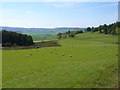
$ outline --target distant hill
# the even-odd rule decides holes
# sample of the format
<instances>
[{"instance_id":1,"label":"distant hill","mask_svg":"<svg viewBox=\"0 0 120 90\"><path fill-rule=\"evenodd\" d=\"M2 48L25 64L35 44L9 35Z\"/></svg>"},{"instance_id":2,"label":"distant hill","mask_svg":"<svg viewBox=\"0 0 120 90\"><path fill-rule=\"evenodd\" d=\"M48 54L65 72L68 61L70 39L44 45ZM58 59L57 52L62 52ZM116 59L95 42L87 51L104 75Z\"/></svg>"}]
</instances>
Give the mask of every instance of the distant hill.
<instances>
[{"instance_id":1,"label":"distant hill","mask_svg":"<svg viewBox=\"0 0 120 90\"><path fill-rule=\"evenodd\" d=\"M75 27L77 28L71 27L61 27L59 28L53 28L56 29L65 29L69 30L67 29L74 30L84 30L86 28L79 28Z\"/></svg>"},{"instance_id":2,"label":"distant hill","mask_svg":"<svg viewBox=\"0 0 120 90\"><path fill-rule=\"evenodd\" d=\"M72 31L77 30L83 30L86 28L79 28L75 27L77 28L66 27L52 28L28 28L14 27L4 27L0 26L1 31L2 30L13 31L19 33L31 35L33 38L33 39L37 37L45 37L54 36L58 34L59 32L63 32L61 33L68 31L68 30Z\"/></svg>"},{"instance_id":3,"label":"distant hill","mask_svg":"<svg viewBox=\"0 0 120 90\"><path fill-rule=\"evenodd\" d=\"M59 30L57 29L62 30L84 30L86 28L71 28L67 27L53 28L28 28L14 27L4 27L0 26L0 29L4 30L4 29L8 31L21 31L19 32L28 31L40 31L53 30L57 30L55 29Z\"/></svg>"},{"instance_id":4,"label":"distant hill","mask_svg":"<svg viewBox=\"0 0 120 90\"><path fill-rule=\"evenodd\" d=\"M4 29L8 31L14 31L18 32L31 31L37 31L50 30L47 28L27 28L15 27L4 27L0 26L0 29L4 30Z\"/></svg>"}]
</instances>

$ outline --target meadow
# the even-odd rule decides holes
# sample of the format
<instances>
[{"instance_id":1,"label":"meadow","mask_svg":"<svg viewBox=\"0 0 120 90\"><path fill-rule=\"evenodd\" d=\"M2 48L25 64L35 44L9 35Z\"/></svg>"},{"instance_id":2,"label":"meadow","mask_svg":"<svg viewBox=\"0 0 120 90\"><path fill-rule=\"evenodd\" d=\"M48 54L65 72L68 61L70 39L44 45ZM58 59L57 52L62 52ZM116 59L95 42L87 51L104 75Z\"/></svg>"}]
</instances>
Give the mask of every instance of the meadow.
<instances>
[{"instance_id":1,"label":"meadow","mask_svg":"<svg viewBox=\"0 0 120 90\"><path fill-rule=\"evenodd\" d=\"M0 90L2 87L2 50L0 50ZM1 48L1 44L0 46Z\"/></svg>"},{"instance_id":2,"label":"meadow","mask_svg":"<svg viewBox=\"0 0 120 90\"><path fill-rule=\"evenodd\" d=\"M58 47L46 47L37 49L11 50L3 50L2 53L2 66L3 70L2 74L3 74L2 78L2 82L3 88L113 88L118 87L118 44L114 43L117 42L118 38L116 35L107 35L96 33L90 33L88 32L83 34L79 34L74 38L70 38L59 40L58 43L62 46Z\"/></svg>"}]
</instances>

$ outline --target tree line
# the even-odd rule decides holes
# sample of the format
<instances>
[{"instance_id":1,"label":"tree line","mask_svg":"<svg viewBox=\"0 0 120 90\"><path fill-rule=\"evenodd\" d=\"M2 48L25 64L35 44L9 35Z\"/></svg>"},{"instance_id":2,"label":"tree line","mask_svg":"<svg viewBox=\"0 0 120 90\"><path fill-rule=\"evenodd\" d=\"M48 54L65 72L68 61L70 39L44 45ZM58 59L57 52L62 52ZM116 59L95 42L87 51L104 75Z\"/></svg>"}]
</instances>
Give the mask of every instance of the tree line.
<instances>
[{"instance_id":1,"label":"tree line","mask_svg":"<svg viewBox=\"0 0 120 90\"><path fill-rule=\"evenodd\" d=\"M74 38L76 34L84 33L83 30L71 31L70 30L64 33L58 33L57 36L58 39L66 39L67 37Z\"/></svg>"},{"instance_id":2,"label":"tree line","mask_svg":"<svg viewBox=\"0 0 120 90\"><path fill-rule=\"evenodd\" d=\"M85 30L85 31L90 32L97 32L101 33L106 34L118 35L120 30L120 22L115 22L117 23L113 23L108 25L104 24L105 25L101 25L98 27L89 27L86 29Z\"/></svg>"},{"instance_id":3,"label":"tree line","mask_svg":"<svg viewBox=\"0 0 120 90\"><path fill-rule=\"evenodd\" d=\"M74 38L76 35L76 34L80 34L86 32L98 32L104 34L118 35L120 31L120 22L115 22L117 23L113 23L108 25L107 24L101 25L97 27L87 27L87 28L83 30L71 31L70 30L64 33L58 33L57 36L58 39L64 39L68 37Z\"/></svg>"},{"instance_id":4,"label":"tree line","mask_svg":"<svg viewBox=\"0 0 120 90\"><path fill-rule=\"evenodd\" d=\"M2 30L1 32L0 30L0 35L2 35L2 42L1 41L0 43L1 43L3 44L1 45L5 47L16 46L28 46L34 44L33 41L33 40L32 36L24 34L14 32L10 31Z\"/></svg>"}]
</instances>

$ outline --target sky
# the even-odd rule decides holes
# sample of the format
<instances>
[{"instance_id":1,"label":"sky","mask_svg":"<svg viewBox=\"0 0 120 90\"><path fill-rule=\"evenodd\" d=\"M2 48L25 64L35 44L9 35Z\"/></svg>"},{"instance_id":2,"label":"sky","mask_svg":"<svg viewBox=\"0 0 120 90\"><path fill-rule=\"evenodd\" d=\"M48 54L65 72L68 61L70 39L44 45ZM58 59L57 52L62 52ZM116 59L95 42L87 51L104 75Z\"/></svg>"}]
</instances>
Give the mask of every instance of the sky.
<instances>
[{"instance_id":1,"label":"sky","mask_svg":"<svg viewBox=\"0 0 120 90\"><path fill-rule=\"evenodd\" d=\"M116 2L2 2L0 6L0 17L2 17L0 21L0 26L20 27L37 28L46 28L65 27L79 27L83 28L87 27L98 26L102 24L110 24L116 22L118 19L118 3Z\"/></svg>"}]
</instances>

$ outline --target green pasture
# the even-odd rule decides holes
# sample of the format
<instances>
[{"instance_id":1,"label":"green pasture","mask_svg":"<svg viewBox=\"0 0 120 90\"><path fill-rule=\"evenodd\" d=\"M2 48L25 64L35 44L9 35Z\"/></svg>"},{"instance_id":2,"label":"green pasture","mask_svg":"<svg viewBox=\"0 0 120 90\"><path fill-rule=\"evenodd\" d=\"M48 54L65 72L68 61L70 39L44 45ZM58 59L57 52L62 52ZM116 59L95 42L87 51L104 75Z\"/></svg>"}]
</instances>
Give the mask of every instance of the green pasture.
<instances>
[{"instance_id":1,"label":"green pasture","mask_svg":"<svg viewBox=\"0 0 120 90\"><path fill-rule=\"evenodd\" d=\"M59 39L59 44L61 44L61 47L47 47L36 49L16 50L3 50L2 55L2 66L3 70L2 74L3 74L2 78L2 82L3 88L113 88L117 87L118 83L118 45L113 42L117 42L117 36L107 35L95 33L83 33L85 34L80 34L75 37L76 38L71 38L60 40Z\"/></svg>"},{"instance_id":2,"label":"green pasture","mask_svg":"<svg viewBox=\"0 0 120 90\"><path fill-rule=\"evenodd\" d=\"M2 87L2 50L0 50L0 90Z\"/></svg>"}]
</instances>

